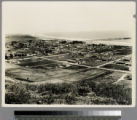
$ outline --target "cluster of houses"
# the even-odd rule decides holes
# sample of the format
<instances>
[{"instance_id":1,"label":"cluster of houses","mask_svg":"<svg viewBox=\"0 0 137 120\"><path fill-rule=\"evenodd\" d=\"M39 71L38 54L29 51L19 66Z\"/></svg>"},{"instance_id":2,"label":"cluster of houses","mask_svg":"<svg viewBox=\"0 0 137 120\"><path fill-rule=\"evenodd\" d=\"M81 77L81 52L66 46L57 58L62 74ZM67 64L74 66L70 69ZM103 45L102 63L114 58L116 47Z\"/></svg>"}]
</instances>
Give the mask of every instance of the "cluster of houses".
<instances>
[{"instance_id":1,"label":"cluster of houses","mask_svg":"<svg viewBox=\"0 0 137 120\"><path fill-rule=\"evenodd\" d=\"M25 50L12 51L9 50L9 51L5 53L5 59L9 60L8 59L16 58L20 57L18 58L27 56L29 57L30 56L35 56L37 54L31 54L24 51Z\"/></svg>"},{"instance_id":2,"label":"cluster of houses","mask_svg":"<svg viewBox=\"0 0 137 120\"><path fill-rule=\"evenodd\" d=\"M40 40L32 41L34 40L29 40L25 42L19 42L13 41L9 44L11 45L6 45L7 47L6 51L5 58L6 59L18 58L35 56L42 55L47 55L45 56L52 55L57 55L63 53L69 53L70 57L70 59L74 62L78 64L86 64L92 61L96 61L97 62L114 60L115 59L115 55L113 54L121 54L122 51L123 53L123 49L120 49L121 47L118 48L119 50L112 48L115 46L109 46L101 44L98 45L94 44L86 44L85 42L81 41L76 41L58 40ZM11 48L17 48L15 49L9 49Z\"/></svg>"}]
</instances>

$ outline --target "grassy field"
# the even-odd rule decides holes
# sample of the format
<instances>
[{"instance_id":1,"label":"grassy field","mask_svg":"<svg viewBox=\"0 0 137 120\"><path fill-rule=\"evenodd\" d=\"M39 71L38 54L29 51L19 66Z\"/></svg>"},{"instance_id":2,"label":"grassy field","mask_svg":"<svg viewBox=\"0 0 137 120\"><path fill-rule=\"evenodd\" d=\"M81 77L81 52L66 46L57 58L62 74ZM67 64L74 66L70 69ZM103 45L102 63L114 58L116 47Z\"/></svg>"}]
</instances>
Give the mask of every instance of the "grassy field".
<instances>
[{"instance_id":1,"label":"grassy field","mask_svg":"<svg viewBox=\"0 0 137 120\"><path fill-rule=\"evenodd\" d=\"M122 70L129 71L129 68L128 67L124 65L112 64L108 64L103 66L105 68L115 69L118 70Z\"/></svg>"},{"instance_id":2,"label":"grassy field","mask_svg":"<svg viewBox=\"0 0 137 120\"><path fill-rule=\"evenodd\" d=\"M91 79L87 79L73 82L73 84L62 83L54 84L49 83L41 84L24 84L21 82L6 82L6 99L5 99L7 104L54 104L72 104L79 105L77 104L83 105L81 104L100 105L98 104L105 105L113 105L122 104L120 105L127 104L131 104L131 94L131 89L126 89L121 85L114 84L110 83L104 82L99 83L95 81L97 79L89 78Z\"/></svg>"},{"instance_id":3,"label":"grassy field","mask_svg":"<svg viewBox=\"0 0 137 120\"><path fill-rule=\"evenodd\" d=\"M19 67L19 65L14 65L14 66L7 69L6 70L6 97L5 99L7 104L63 104L76 104L74 105L83 104L92 104L96 105L101 104L101 105L106 104L115 104L113 105L120 104L131 104L131 96L128 95L131 94L131 88L127 88L123 87L123 84L112 84L115 82L120 78L123 74L119 72L113 72L105 70L103 70L95 68L87 68L83 66L72 65L68 66L63 66L63 65L56 62L43 59L38 59L41 60L37 63L36 64L37 59L31 59L33 60L26 59L28 60L23 60Z\"/></svg>"},{"instance_id":4,"label":"grassy field","mask_svg":"<svg viewBox=\"0 0 137 120\"><path fill-rule=\"evenodd\" d=\"M29 67L10 68L11 69L6 70L6 76L13 78L20 81L33 82L39 82L44 81L48 83L53 83L64 82L68 83L70 82L77 81L88 78L94 77L98 75L101 75L107 72L105 70L93 69L89 69L82 67L77 67L73 65L69 66L70 67L58 68L51 68L47 69L48 68L44 65L45 66L41 65L36 67L34 66L29 68ZM45 68L46 67L46 70Z\"/></svg>"}]
</instances>

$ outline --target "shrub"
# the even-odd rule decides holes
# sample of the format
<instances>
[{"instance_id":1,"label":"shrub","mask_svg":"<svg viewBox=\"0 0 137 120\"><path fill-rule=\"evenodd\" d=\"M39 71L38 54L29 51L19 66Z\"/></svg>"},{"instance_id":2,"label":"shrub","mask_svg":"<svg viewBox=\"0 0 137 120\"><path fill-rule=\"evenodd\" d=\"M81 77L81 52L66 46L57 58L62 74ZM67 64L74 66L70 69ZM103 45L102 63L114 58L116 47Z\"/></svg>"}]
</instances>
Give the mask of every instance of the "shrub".
<instances>
[{"instance_id":1,"label":"shrub","mask_svg":"<svg viewBox=\"0 0 137 120\"><path fill-rule=\"evenodd\" d=\"M90 92L91 89L89 87L85 86L79 86L78 89L78 94L84 96L86 96L88 92Z\"/></svg>"},{"instance_id":2,"label":"shrub","mask_svg":"<svg viewBox=\"0 0 137 120\"><path fill-rule=\"evenodd\" d=\"M53 94L61 94L68 93L72 91L73 91L74 88L73 85L65 83L61 83L63 84L44 84L43 86L43 84L39 86L38 87L38 92L41 93L47 91L49 91Z\"/></svg>"},{"instance_id":3,"label":"shrub","mask_svg":"<svg viewBox=\"0 0 137 120\"><path fill-rule=\"evenodd\" d=\"M112 98L100 97L95 97L95 98L91 100L94 104L102 104L100 105L107 104L111 104L111 105L115 104L116 105L117 104L116 100Z\"/></svg>"},{"instance_id":4,"label":"shrub","mask_svg":"<svg viewBox=\"0 0 137 120\"><path fill-rule=\"evenodd\" d=\"M44 96L42 99L43 102L47 104L51 104L54 103L54 97L51 93L50 95Z\"/></svg>"},{"instance_id":5,"label":"shrub","mask_svg":"<svg viewBox=\"0 0 137 120\"><path fill-rule=\"evenodd\" d=\"M97 95L100 95L106 97L111 97L117 101L117 103L122 104L131 104L132 99L131 96L128 95L131 95L131 89L125 89L123 85L119 85L109 84L110 85L103 83L102 85L101 83L98 87L98 90L96 92Z\"/></svg>"},{"instance_id":6,"label":"shrub","mask_svg":"<svg viewBox=\"0 0 137 120\"><path fill-rule=\"evenodd\" d=\"M66 103L69 104L74 104L76 101L75 95L73 94L68 94L65 98Z\"/></svg>"},{"instance_id":7,"label":"shrub","mask_svg":"<svg viewBox=\"0 0 137 120\"><path fill-rule=\"evenodd\" d=\"M105 100L106 100L106 104L107 103L109 102L109 98L110 100L110 104L112 100L112 103L116 101L119 104L125 104L127 105L132 103L132 99L131 92L132 94L131 88L127 89L126 87L125 89L123 85L115 85L111 83L98 83L92 80L88 79L87 80L83 80L79 82L78 83L78 91L79 95L85 95L90 91L92 90L96 95L103 98L103 97L106 98L108 99L106 99L105 98L102 102L105 103ZM95 102L93 103L99 104L99 102Z\"/></svg>"},{"instance_id":8,"label":"shrub","mask_svg":"<svg viewBox=\"0 0 137 120\"><path fill-rule=\"evenodd\" d=\"M31 96L30 95L29 91L26 90L25 86L19 83L14 83L16 84L11 84L13 85L9 86L8 90L12 91L11 92L7 92L5 95L5 102L8 104L20 104L29 103L29 100Z\"/></svg>"}]
</instances>

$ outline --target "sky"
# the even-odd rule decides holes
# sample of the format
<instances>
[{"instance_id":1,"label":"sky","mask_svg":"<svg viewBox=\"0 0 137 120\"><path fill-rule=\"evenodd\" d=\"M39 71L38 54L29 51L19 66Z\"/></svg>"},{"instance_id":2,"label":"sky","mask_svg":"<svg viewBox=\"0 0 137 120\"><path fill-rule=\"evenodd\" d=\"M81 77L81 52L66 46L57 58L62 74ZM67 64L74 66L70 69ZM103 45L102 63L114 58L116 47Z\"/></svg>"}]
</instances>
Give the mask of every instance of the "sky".
<instances>
[{"instance_id":1,"label":"sky","mask_svg":"<svg viewBox=\"0 0 137 120\"><path fill-rule=\"evenodd\" d=\"M2 3L2 28L3 32L7 34L12 33L36 33L57 32L71 32L92 31L131 31L133 30L133 26L135 26L135 19L133 19L133 15L135 14L135 2L92 2L88 1L84 2L61 2L46 1L36 2L32 1L28 2L6 1Z\"/></svg>"}]
</instances>

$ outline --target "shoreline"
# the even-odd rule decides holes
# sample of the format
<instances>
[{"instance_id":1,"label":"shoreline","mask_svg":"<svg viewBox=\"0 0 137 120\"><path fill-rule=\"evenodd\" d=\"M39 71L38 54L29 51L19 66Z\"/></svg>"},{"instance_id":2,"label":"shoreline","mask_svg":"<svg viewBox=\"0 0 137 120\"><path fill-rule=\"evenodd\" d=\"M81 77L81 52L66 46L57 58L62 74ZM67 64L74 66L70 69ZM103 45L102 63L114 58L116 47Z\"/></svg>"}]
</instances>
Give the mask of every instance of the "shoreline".
<instances>
[{"instance_id":1,"label":"shoreline","mask_svg":"<svg viewBox=\"0 0 137 120\"><path fill-rule=\"evenodd\" d=\"M93 39L95 40L90 39L86 39L74 38L61 37L51 36L40 34L32 34L31 35L40 38L38 39L49 40L54 40L52 39L56 40L55 39L61 40L65 40L68 41L66 40L71 41L83 41L87 43L88 44L99 44L114 45L129 46L133 46L131 40L132 42L132 39L126 40L121 40L123 39L117 40L117 38L113 38L101 39L103 40L99 39Z\"/></svg>"}]
</instances>

